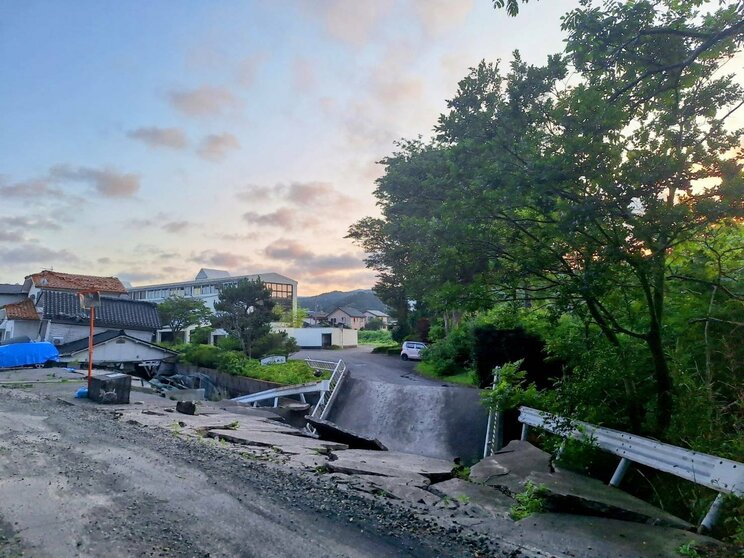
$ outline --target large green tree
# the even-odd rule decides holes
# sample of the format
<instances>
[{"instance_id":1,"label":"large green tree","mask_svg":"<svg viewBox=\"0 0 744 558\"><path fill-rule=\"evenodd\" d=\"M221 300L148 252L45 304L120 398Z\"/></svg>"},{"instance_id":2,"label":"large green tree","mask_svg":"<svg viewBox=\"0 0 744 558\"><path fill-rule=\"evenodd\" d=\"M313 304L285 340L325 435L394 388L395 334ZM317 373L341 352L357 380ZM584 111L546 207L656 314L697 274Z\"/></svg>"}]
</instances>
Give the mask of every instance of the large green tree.
<instances>
[{"instance_id":1,"label":"large green tree","mask_svg":"<svg viewBox=\"0 0 744 558\"><path fill-rule=\"evenodd\" d=\"M383 161L386 171L375 190L384 216L358 222L349 232L370 254L367 264L381 272L385 284L398 284L408 297L424 298L441 311L477 310L477 301L490 305L495 300L545 301L593 321L616 351L618 369L611 371L625 387L628 420L633 431L642 430L646 409L653 412L652 430L661 436L669 427L673 409L673 379L667 347L666 296L670 274L668 256L675 247L694 238L722 219L742 216L742 172L736 156L743 133L727 129L727 120L744 102L742 90L723 70L742 39L731 4L706 15L696 3L610 2L600 9L587 4L565 16L566 52L541 67L528 66L516 55L507 72L483 62L464 78L436 128L437 135L431 143L402 142L399 151ZM650 406L637 393L637 383L650 380L656 397ZM570 71L572 86L565 85Z\"/></svg>"},{"instance_id":2,"label":"large green tree","mask_svg":"<svg viewBox=\"0 0 744 558\"><path fill-rule=\"evenodd\" d=\"M246 355L251 359L254 343L259 339L269 334L270 330L270 324L275 318L274 308L276 303L272 298L270 289L260 279L254 280L241 279L235 286L223 287L220 291L219 300L215 305L216 314L212 319L212 325L217 328L221 328L240 341L241 347Z\"/></svg>"},{"instance_id":3,"label":"large green tree","mask_svg":"<svg viewBox=\"0 0 744 558\"><path fill-rule=\"evenodd\" d=\"M208 323L211 313L202 300L198 299L173 296L167 299L158 305L158 312L162 323L170 328L173 335L174 341L178 338L182 331L193 325L197 325Z\"/></svg>"}]
</instances>

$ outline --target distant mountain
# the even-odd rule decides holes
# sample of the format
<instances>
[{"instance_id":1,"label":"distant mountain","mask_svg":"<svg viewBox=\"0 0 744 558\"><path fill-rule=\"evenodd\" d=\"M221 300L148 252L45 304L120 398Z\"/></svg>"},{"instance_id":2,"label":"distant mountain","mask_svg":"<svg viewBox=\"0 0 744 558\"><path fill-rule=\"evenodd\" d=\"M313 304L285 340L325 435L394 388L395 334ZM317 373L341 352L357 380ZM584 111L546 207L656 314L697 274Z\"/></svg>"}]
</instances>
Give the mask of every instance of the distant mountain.
<instances>
[{"instance_id":1,"label":"distant mountain","mask_svg":"<svg viewBox=\"0 0 744 558\"><path fill-rule=\"evenodd\" d=\"M388 308L385 305L374 293L371 289L361 289L347 292L338 291L334 291L314 296L304 297L298 297L298 306L311 310L320 310L326 312L330 312L340 306L349 306L357 309L361 311L370 310L375 310L388 312Z\"/></svg>"}]
</instances>

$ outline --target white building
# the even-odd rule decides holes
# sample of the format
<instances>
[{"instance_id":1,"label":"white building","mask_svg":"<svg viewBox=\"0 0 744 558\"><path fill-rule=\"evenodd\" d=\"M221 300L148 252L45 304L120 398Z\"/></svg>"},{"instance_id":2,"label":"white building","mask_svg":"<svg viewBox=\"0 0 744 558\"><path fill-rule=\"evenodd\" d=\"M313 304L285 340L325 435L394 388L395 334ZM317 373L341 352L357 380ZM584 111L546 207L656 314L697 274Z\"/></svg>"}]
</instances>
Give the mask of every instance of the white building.
<instances>
[{"instance_id":1,"label":"white building","mask_svg":"<svg viewBox=\"0 0 744 558\"><path fill-rule=\"evenodd\" d=\"M228 271L202 268L192 281L156 284L128 288L128 292L134 300L138 300L159 303L173 296L198 299L202 300L210 311L214 312L214 305L219 299L219 293L222 288L234 286L241 280L255 280L260 279L271 291L272 297L278 305L289 311L296 312L297 308L297 281L276 273L266 273L249 275L231 276ZM194 326L185 330L185 341L189 341L190 333ZM217 329L213 335L218 337L226 333ZM165 328L161 333L169 331Z\"/></svg>"}]
</instances>

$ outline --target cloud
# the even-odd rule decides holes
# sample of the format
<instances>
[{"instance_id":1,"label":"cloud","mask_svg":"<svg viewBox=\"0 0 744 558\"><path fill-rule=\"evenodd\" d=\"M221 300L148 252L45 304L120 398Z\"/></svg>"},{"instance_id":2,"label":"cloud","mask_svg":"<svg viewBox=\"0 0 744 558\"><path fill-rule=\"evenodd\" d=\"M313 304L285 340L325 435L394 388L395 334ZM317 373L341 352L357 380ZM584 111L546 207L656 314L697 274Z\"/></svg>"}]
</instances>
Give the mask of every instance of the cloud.
<instances>
[{"instance_id":1,"label":"cloud","mask_svg":"<svg viewBox=\"0 0 744 558\"><path fill-rule=\"evenodd\" d=\"M21 242L25 240L24 235L19 231L14 231L4 230L0 229L0 242Z\"/></svg>"},{"instance_id":2,"label":"cloud","mask_svg":"<svg viewBox=\"0 0 744 558\"><path fill-rule=\"evenodd\" d=\"M301 217L300 213L293 209L287 208L282 208L266 214L259 214L255 212L246 212L243 216L244 220L251 224L280 227L286 229L292 229L301 226Z\"/></svg>"},{"instance_id":3,"label":"cloud","mask_svg":"<svg viewBox=\"0 0 744 558\"><path fill-rule=\"evenodd\" d=\"M111 263L113 263L112 262L111 258L107 257L101 257L96 260L97 262L98 263L102 265L107 265Z\"/></svg>"},{"instance_id":4,"label":"cloud","mask_svg":"<svg viewBox=\"0 0 744 558\"><path fill-rule=\"evenodd\" d=\"M261 186L253 184L249 184L238 191L235 195L240 200L253 202L256 201L267 201L273 196L275 192L274 188L266 186Z\"/></svg>"},{"instance_id":5,"label":"cloud","mask_svg":"<svg viewBox=\"0 0 744 558\"><path fill-rule=\"evenodd\" d=\"M222 159L232 150L240 149L240 144L235 136L229 133L224 133L220 134L212 134L205 137L198 148L197 152L202 158L213 161L218 161Z\"/></svg>"},{"instance_id":6,"label":"cloud","mask_svg":"<svg viewBox=\"0 0 744 558\"><path fill-rule=\"evenodd\" d=\"M26 229L32 229L36 230L40 229L51 230L58 230L62 228L56 221L44 216L7 216L3 218L3 224L8 227L12 227Z\"/></svg>"},{"instance_id":7,"label":"cloud","mask_svg":"<svg viewBox=\"0 0 744 558\"><path fill-rule=\"evenodd\" d=\"M429 35L438 35L462 24L472 10L474 4L473 0L412 0L412 4L415 12L425 32Z\"/></svg>"},{"instance_id":8,"label":"cloud","mask_svg":"<svg viewBox=\"0 0 744 558\"><path fill-rule=\"evenodd\" d=\"M188 116L198 117L213 116L219 115L238 105L238 101L228 89L219 87L202 86L198 88L189 90L172 91L169 95L169 100L171 104L175 109Z\"/></svg>"},{"instance_id":9,"label":"cloud","mask_svg":"<svg viewBox=\"0 0 744 558\"><path fill-rule=\"evenodd\" d=\"M351 45L360 46L367 43L381 22L390 12L393 5L392 0L381 0L357 2L351 2L347 0L325 0L321 2L312 1L306 4L311 13L320 18L328 34L334 38Z\"/></svg>"},{"instance_id":10,"label":"cloud","mask_svg":"<svg viewBox=\"0 0 744 558\"><path fill-rule=\"evenodd\" d=\"M314 273L319 274L359 268L364 266L361 256L349 253L327 255L317 254L311 251L304 245L292 240L280 239L265 247L264 254L269 258L293 264L296 273Z\"/></svg>"},{"instance_id":11,"label":"cloud","mask_svg":"<svg viewBox=\"0 0 744 558\"><path fill-rule=\"evenodd\" d=\"M272 186L249 185L241 189L235 194L238 199L253 202L261 201L262 202L275 201L300 208L320 208L349 209L357 204L354 199L336 190L331 183L319 181L279 183ZM251 213L251 217L255 217L256 213Z\"/></svg>"},{"instance_id":12,"label":"cloud","mask_svg":"<svg viewBox=\"0 0 744 558\"><path fill-rule=\"evenodd\" d=\"M167 232L172 233L177 233L182 231L190 227L191 223L187 221L172 221L162 225L161 228Z\"/></svg>"},{"instance_id":13,"label":"cloud","mask_svg":"<svg viewBox=\"0 0 744 558\"><path fill-rule=\"evenodd\" d=\"M50 185L49 180L45 179L37 179L29 180L13 183L8 182L4 177L0 177L0 198L38 198L48 196L61 196L65 193L63 191Z\"/></svg>"},{"instance_id":14,"label":"cloud","mask_svg":"<svg viewBox=\"0 0 744 558\"><path fill-rule=\"evenodd\" d=\"M78 257L74 254L66 250L62 250L56 251L46 247L34 244L25 244L5 249L0 249L0 260L2 260L4 265L21 264L42 264L50 268L56 264L67 264L79 261Z\"/></svg>"},{"instance_id":15,"label":"cloud","mask_svg":"<svg viewBox=\"0 0 744 558\"><path fill-rule=\"evenodd\" d=\"M71 167L67 165L58 165L50 169L49 175L52 180L63 182L81 182L89 184L96 192L105 197L118 198L132 197L139 189L140 185L139 178L136 174L122 173L110 168L100 169L85 167Z\"/></svg>"},{"instance_id":16,"label":"cloud","mask_svg":"<svg viewBox=\"0 0 744 558\"><path fill-rule=\"evenodd\" d=\"M190 261L203 265L207 265L219 267L234 268L249 264L249 259L243 255L227 252L207 250L191 257Z\"/></svg>"},{"instance_id":17,"label":"cloud","mask_svg":"<svg viewBox=\"0 0 744 558\"><path fill-rule=\"evenodd\" d=\"M128 137L143 142L152 147L165 147L173 149L182 149L188 146L188 140L184 131L178 128L140 127L127 133Z\"/></svg>"}]
</instances>

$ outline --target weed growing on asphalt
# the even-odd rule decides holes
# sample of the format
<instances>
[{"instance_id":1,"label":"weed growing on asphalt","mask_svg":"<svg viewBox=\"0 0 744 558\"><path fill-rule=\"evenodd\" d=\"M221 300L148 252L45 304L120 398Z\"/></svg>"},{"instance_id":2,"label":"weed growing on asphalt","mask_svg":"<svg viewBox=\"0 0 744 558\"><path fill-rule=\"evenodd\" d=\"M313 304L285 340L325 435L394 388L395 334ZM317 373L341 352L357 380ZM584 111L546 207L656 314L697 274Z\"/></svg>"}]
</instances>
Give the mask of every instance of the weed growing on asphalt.
<instances>
[{"instance_id":1,"label":"weed growing on asphalt","mask_svg":"<svg viewBox=\"0 0 744 558\"><path fill-rule=\"evenodd\" d=\"M470 497L466 495L459 495L457 498L458 501L462 504L466 504L470 503Z\"/></svg>"},{"instance_id":2,"label":"weed growing on asphalt","mask_svg":"<svg viewBox=\"0 0 744 558\"><path fill-rule=\"evenodd\" d=\"M545 485L536 485L529 481L525 484L524 491L515 495L516 503L510 510L510 517L516 521L523 519L535 513L541 512L545 510L545 495L547 491Z\"/></svg>"},{"instance_id":3,"label":"weed growing on asphalt","mask_svg":"<svg viewBox=\"0 0 744 558\"><path fill-rule=\"evenodd\" d=\"M464 480L469 480L470 474L470 467L460 465L456 465L452 470L453 477L458 478Z\"/></svg>"},{"instance_id":4,"label":"weed growing on asphalt","mask_svg":"<svg viewBox=\"0 0 744 558\"><path fill-rule=\"evenodd\" d=\"M687 558L702 558L698 551L695 547L695 543L691 541L681 545L677 550L678 554Z\"/></svg>"},{"instance_id":5,"label":"weed growing on asphalt","mask_svg":"<svg viewBox=\"0 0 744 558\"><path fill-rule=\"evenodd\" d=\"M240 425L239 421L235 420L228 424L225 428L229 430L236 430L238 429Z\"/></svg>"}]
</instances>

